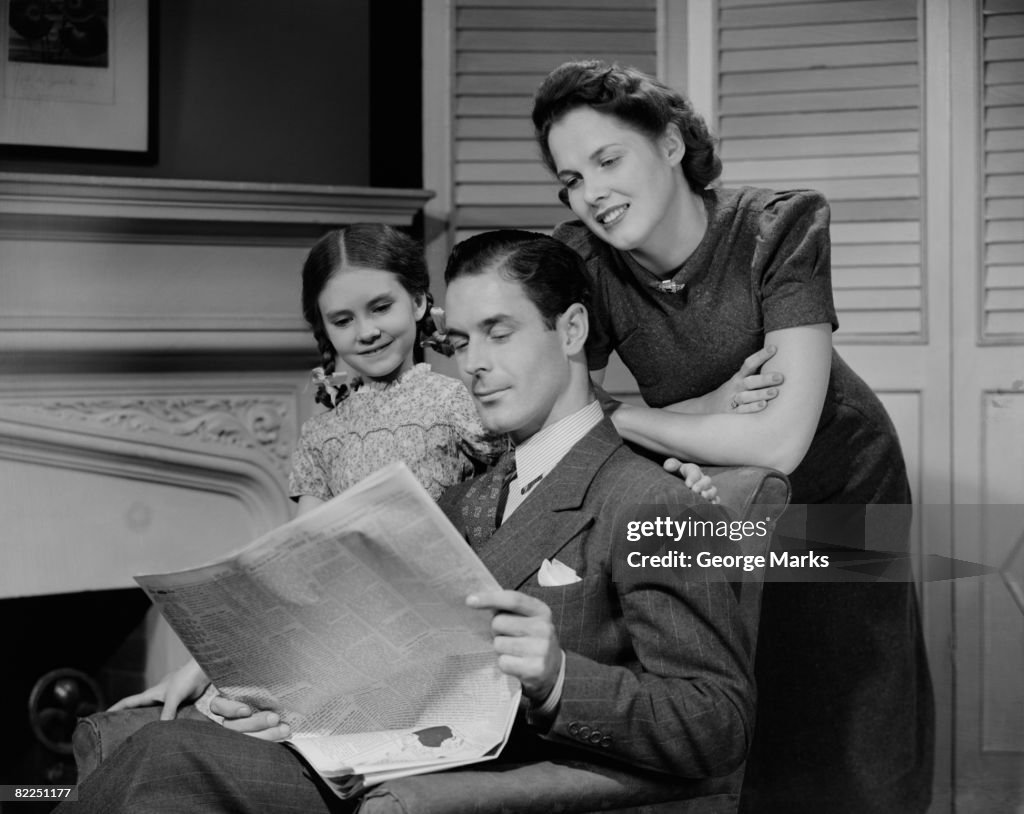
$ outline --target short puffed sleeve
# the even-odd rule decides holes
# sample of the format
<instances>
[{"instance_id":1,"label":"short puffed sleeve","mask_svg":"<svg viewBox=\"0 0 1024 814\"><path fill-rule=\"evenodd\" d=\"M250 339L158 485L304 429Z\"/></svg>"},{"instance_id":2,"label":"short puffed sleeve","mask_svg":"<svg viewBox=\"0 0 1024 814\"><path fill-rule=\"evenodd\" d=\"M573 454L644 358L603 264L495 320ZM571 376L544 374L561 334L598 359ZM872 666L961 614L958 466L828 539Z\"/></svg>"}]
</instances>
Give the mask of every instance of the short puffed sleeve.
<instances>
[{"instance_id":1,"label":"short puffed sleeve","mask_svg":"<svg viewBox=\"0 0 1024 814\"><path fill-rule=\"evenodd\" d=\"M317 416L306 421L303 425L297 445L292 454L289 478L289 496L296 501L304 495L310 495L325 501L333 497L328 480L328 475L321 449L319 428L322 424Z\"/></svg>"},{"instance_id":2,"label":"short puffed sleeve","mask_svg":"<svg viewBox=\"0 0 1024 814\"><path fill-rule=\"evenodd\" d=\"M759 218L756 247L752 263L754 273L760 275L763 327L766 332L810 324L830 323L834 331L838 326L831 285L830 236L830 210L824 196L813 190L796 190L776 193L767 201Z\"/></svg>"},{"instance_id":3,"label":"short puffed sleeve","mask_svg":"<svg viewBox=\"0 0 1024 814\"><path fill-rule=\"evenodd\" d=\"M609 309L609 298L606 293L605 286L608 280L607 251L601 251L604 244L579 220L558 224L551 235L576 251L584 261L591 287L591 294L587 304L589 320L589 329L586 347L589 370L600 370L606 368L616 343L613 333L613 323Z\"/></svg>"}]
</instances>

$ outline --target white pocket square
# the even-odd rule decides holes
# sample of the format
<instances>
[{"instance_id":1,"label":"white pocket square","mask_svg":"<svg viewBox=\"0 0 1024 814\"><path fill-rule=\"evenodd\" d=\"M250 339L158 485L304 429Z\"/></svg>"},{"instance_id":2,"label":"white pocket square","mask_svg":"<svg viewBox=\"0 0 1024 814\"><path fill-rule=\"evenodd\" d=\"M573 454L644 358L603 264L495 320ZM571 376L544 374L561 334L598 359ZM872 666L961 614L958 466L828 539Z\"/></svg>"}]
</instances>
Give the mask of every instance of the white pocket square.
<instances>
[{"instance_id":1,"label":"white pocket square","mask_svg":"<svg viewBox=\"0 0 1024 814\"><path fill-rule=\"evenodd\" d=\"M538 574L538 584L543 587L554 587L572 584L582 580L573 569L556 559L549 560L545 558L542 562Z\"/></svg>"}]
</instances>

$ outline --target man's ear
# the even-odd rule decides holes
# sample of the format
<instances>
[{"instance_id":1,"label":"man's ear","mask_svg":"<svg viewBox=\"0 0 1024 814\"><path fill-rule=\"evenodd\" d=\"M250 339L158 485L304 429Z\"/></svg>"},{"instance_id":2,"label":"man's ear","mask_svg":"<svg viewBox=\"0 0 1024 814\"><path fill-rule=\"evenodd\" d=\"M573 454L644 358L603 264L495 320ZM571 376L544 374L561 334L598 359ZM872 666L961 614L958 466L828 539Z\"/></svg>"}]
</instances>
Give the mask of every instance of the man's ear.
<instances>
[{"instance_id":1,"label":"man's ear","mask_svg":"<svg viewBox=\"0 0 1024 814\"><path fill-rule=\"evenodd\" d=\"M568 356L574 355L584 350L589 331L589 317L586 307L581 303L573 303L559 318L560 326L563 334L565 347Z\"/></svg>"},{"instance_id":2,"label":"man's ear","mask_svg":"<svg viewBox=\"0 0 1024 814\"><path fill-rule=\"evenodd\" d=\"M675 123L669 123L659 140L659 145L664 156L671 166L676 166L681 162L686 150L685 144L679 128Z\"/></svg>"}]
</instances>

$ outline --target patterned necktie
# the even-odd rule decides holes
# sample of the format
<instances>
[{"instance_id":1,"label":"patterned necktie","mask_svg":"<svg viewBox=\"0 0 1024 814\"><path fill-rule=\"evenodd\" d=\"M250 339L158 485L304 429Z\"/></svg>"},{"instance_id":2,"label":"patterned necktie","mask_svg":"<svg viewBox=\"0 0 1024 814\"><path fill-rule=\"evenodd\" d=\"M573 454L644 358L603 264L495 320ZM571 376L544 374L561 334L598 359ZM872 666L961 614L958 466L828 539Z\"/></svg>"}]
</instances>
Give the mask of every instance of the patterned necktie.
<instances>
[{"instance_id":1,"label":"patterned necktie","mask_svg":"<svg viewBox=\"0 0 1024 814\"><path fill-rule=\"evenodd\" d=\"M510 485L517 475L514 450L511 450L508 455L509 459L509 466L504 475L499 493L495 517L494 528L497 529L502 523L509 495Z\"/></svg>"}]
</instances>

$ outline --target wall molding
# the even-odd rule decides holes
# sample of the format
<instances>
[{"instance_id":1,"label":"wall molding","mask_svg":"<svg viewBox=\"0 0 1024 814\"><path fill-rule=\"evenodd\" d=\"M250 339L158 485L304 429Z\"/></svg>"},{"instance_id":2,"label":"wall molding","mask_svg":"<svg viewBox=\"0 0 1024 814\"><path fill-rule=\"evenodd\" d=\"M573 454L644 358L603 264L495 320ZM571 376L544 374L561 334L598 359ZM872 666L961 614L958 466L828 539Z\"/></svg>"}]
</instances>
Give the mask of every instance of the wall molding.
<instances>
[{"instance_id":1,"label":"wall molding","mask_svg":"<svg viewBox=\"0 0 1024 814\"><path fill-rule=\"evenodd\" d=\"M356 222L382 222L408 228L433 194L425 190L20 173L0 173L0 364L0 370L79 369L86 364L122 371L127 365L150 370L156 359L180 369L194 368L199 359L258 360L264 366L289 367L314 356L315 345L298 309L298 273L309 246L328 229Z\"/></svg>"},{"instance_id":2,"label":"wall molding","mask_svg":"<svg viewBox=\"0 0 1024 814\"><path fill-rule=\"evenodd\" d=\"M308 244L310 238L334 226L370 220L406 227L435 193L425 190L316 185L21 173L0 173L0 239L88 240L146 242L223 243L253 245Z\"/></svg>"}]
</instances>

